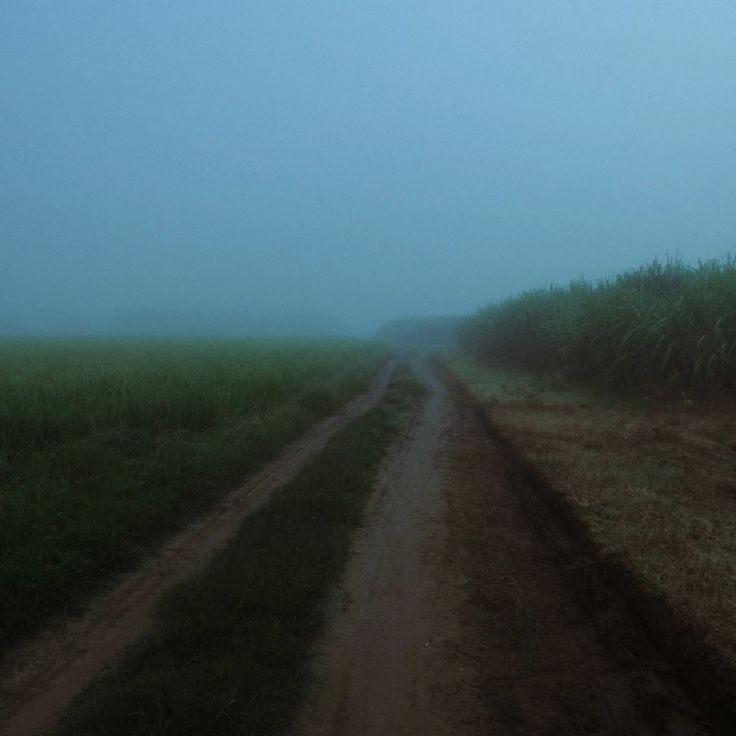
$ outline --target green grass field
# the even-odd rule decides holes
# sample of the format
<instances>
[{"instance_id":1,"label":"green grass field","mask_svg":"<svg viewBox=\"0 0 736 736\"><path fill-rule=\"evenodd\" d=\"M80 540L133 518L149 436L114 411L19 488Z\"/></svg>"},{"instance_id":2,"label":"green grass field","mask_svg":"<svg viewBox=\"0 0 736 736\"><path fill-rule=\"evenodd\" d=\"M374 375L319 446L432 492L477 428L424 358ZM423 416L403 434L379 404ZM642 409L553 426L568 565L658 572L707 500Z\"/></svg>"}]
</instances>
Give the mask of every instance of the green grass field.
<instances>
[{"instance_id":1,"label":"green grass field","mask_svg":"<svg viewBox=\"0 0 736 736\"><path fill-rule=\"evenodd\" d=\"M7 341L0 343L0 539L0 648L36 627L47 613L74 608L107 573L130 566L154 539L178 526L185 518L207 507L223 490L263 464L315 420L331 412L366 385L384 357L379 347L359 341L239 341L185 342L141 341L97 342Z\"/></svg>"},{"instance_id":2,"label":"green grass field","mask_svg":"<svg viewBox=\"0 0 736 736\"><path fill-rule=\"evenodd\" d=\"M556 373L568 378L595 383L622 392L695 396L715 396L736 391L736 258L689 267L674 260L663 265L657 262L598 283L575 281L568 286L534 290L481 310L461 326L460 339L465 352L492 364Z\"/></svg>"}]
</instances>

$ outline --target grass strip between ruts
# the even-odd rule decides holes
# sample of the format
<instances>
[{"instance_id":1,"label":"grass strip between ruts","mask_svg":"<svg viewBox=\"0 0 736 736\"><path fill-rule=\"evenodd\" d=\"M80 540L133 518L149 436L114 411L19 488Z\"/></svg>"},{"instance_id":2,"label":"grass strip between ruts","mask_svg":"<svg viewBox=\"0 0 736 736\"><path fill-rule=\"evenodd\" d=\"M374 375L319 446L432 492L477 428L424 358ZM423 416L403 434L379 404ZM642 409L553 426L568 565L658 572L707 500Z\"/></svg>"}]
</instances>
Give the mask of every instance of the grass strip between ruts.
<instances>
[{"instance_id":1,"label":"grass strip between ruts","mask_svg":"<svg viewBox=\"0 0 736 736\"><path fill-rule=\"evenodd\" d=\"M400 368L381 403L341 431L295 480L283 487L261 510L246 519L238 533L202 574L170 593L160 610L158 630L135 647L115 671L96 680L70 708L59 731L62 735L102 734L106 736L144 734L271 734L284 732L295 714L304 686L310 649L326 618L326 603L343 570L353 534L359 524L381 460L401 427L401 417L418 399L424 389Z\"/></svg>"}]
</instances>

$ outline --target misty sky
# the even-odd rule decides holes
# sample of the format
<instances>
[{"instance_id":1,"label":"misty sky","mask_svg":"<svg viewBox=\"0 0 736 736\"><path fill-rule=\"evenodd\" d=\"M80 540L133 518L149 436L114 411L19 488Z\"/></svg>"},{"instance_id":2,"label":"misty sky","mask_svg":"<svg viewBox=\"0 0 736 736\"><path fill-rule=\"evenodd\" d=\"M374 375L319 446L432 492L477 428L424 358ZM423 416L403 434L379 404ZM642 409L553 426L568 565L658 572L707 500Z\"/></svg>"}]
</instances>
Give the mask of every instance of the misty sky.
<instances>
[{"instance_id":1,"label":"misty sky","mask_svg":"<svg viewBox=\"0 0 736 736\"><path fill-rule=\"evenodd\" d=\"M0 0L0 327L67 331L116 329L128 319L156 319L156 314L251 315L260 325L324 318L329 328L366 333L391 316L462 313L522 289L585 274L597 278L675 252L690 261L724 255L736 244L736 4L730 0L566 0L391 1L198 0Z\"/></svg>"}]
</instances>

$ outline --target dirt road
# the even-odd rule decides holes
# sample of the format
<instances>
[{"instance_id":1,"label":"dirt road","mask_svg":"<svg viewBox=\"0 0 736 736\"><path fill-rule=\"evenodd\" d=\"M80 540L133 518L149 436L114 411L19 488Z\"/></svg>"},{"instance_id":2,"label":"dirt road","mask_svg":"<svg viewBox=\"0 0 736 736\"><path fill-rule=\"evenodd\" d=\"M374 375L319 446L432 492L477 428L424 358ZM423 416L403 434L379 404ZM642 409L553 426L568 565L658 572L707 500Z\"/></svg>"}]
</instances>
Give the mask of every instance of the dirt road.
<instances>
[{"instance_id":1,"label":"dirt road","mask_svg":"<svg viewBox=\"0 0 736 736\"><path fill-rule=\"evenodd\" d=\"M0 735L5 736L38 736L51 729L64 709L92 678L115 662L122 652L150 629L157 603L168 590L203 567L236 531L245 515L260 507L274 490L291 480L330 439L353 419L375 405L385 391L392 368L388 364L378 375L367 392L347 404L340 412L316 425L243 486L228 494L215 509L199 518L167 542L135 571L116 580L110 588L87 606L83 618L59 620L34 639L8 655L0 664Z\"/></svg>"},{"instance_id":2,"label":"dirt road","mask_svg":"<svg viewBox=\"0 0 736 736\"><path fill-rule=\"evenodd\" d=\"M428 397L385 462L361 532L357 536L330 625L314 657L315 678L296 726L296 736L355 736L538 735L707 734L688 699L669 681L667 667L630 630L630 618L604 590L585 608L575 581L580 562L543 508L530 501L530 491L512 480L507 457L493 442L475 406L458 389L448 389L429 366L421 363L416 370L429 389ZM389 372L384 371L365 395L350 403L340 414L322 422L243 488L234 491L214 510L171 539L137 571L121 579L89 606L82 620L63 620L5 660L0 688L0 732L6 736L40 735L52 727L65 706L94 676L115 662L123 650L150 629L156 603L170 587L202 567L236 530L242 518L296 473L337 431L376 402L385 389Z\"/></svg>"},{"instance_id":3,"label":"dirt road","mask_svg":"<svg viewBox=\"0 0 736 736\"><path fill-rule=\"evenodd\" d=\"M503 454L495 447L477 411L461 391L447 389L428 365L417 368L430 397L386 463L364 527L356 540L330 626L314 657L315 680L295 729L297 736L511 735L638 734L707 734L691 706L668 678L667 669L645 643L633 648L627 615L602 592L599 611L583 610L573 579L577 565L541 509L537 517L521 499L529 490L513 486Z\"/></svg>"}]
</instances>

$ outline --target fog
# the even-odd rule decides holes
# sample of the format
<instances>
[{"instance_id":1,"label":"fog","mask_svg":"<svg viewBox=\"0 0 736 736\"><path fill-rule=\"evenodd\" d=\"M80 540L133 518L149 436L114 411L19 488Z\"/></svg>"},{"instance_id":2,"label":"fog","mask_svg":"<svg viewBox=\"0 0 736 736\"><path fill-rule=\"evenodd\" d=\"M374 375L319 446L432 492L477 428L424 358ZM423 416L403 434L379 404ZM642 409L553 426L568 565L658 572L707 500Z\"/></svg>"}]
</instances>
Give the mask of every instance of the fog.
<instances>
[{"instance_id":1,"label":"fog","mask_svg":"<svg viewBox=\"0 0 736 736\"><path fill-rule=\"evenodd\" d=\"M319 1L68 0L2 1L0 7L0 332L50 334L347 333L369 335L386 319L407 315L462 314L523 289L584 275L595 279L670 253L690 262L723 255L733 249L736 215L736 4L723 0L600 1L464 0Z\"/></svg>"}]
</instances>

